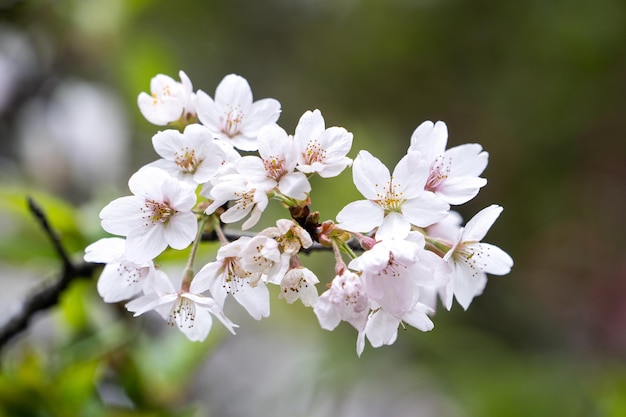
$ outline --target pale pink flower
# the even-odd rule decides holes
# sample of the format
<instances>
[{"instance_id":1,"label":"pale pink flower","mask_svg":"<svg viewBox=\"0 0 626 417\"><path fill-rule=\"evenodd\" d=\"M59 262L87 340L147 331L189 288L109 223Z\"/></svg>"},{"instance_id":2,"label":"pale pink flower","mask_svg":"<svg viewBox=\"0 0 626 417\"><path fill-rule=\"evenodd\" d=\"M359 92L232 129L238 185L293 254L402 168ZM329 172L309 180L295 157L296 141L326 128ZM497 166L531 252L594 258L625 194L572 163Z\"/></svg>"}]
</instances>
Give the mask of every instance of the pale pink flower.
<instances>
[{"instance_id":1,"label":"pale pink flower","mask_svg":"<svg viewBox=\"0 0 626 417\"><path fill-rule=\"evenodd\" d=\"M230 332L234 334L234 328L238 326L225 316L221 307L213 298L202 295L208 288L208 283L206 279L195 277L192 282L188 291L182 290L176 291L168 276L162 270L157 270L152 283L150 292L126 304L127 309L134 313L135 317L155 309L171 326L175 325L192 341L204 341L212 328L212 314L219 319Z\"/></svg>"},{"instance_id":2,"label":"pale pink flower","mask_svg":"<svg viewBox=\"0 0 626 417\"><path fill-rule=\"evenodd\" d=\"M214 139L209 131L200 124L190 124L181 132L171 129L159 132L153 136L152 141L155 150L162 158L148 165L159 168L168 172L172 176L195 185L207 183L226 163L235 161L241 157L234 149Z\"/></svg>"},{"instance_id":3,"label":"pale pink flower","mask_svg":"<svg viewBox=\"0 0 626 417\"><path fill-rule=\"evenodd\" d=\"M395 168L392 175L382 162L366 151L360 151L353 165L353 180L357 188L366 199L353 202L344 207L337 215L338 227L349 231L360 232L368 232L377 227L376 240L392 239L404 239L411 230L411 226L426 227L442 219L446 214L449 208L448 204L436 198L434 194L424 190L429 173L428 168L418 152L410 152L401 159Z\"/></svg>"},{"instance_id":4,"label":"pale pink flower","mask_svg":"<svg viewBox=\"0 0 626 417\"><path fill-rule=\"evenodd\" d=\"M227 296L231 295L256 321L269 316L270 312L269 292L265 283L261 278L261 272L254 272L247 269L242 263L241 253L252 238L242 237L237 240L222 246L217 253L216 261L206 264L196 275L194 280L201 279L206 282L212 295L222 307Z\"/></svg>"},{"instance_id":5,"label":"pale pink flower","mask_svg":"<svg viewBox=\"0 0 626 417\"><path fill-rule=\"evenodd\" d=\"M167 75L159 74L152 78L150 85L151 94L144 93L140 93L137 100L139 108L144 117L151 123L158 125L166 125L189 115L195 115L195 95L193 94L191 81L183 71L179 71L181 82L176 81Z\"/></svg>"},{"instance_id":6,"label":"pale pink flower","mask_svg":"<svg viewBox=\"0 0 626 417\"><path fill-rule=\"evenodd\" d=\"M435 125L430 121L425 121L416 128L412 135L408 152L419 151L429 163L429 173L426 185L426 190L434 192L438 197L450 204L456 205L465 203L475 197L481 188L488 183L486 179L478 177L486 168L488 161L488 153L483 151L480 144L464 144L446 150L448 136L447 125L439 120Z\"/></svg>"},{"instance_id":7,"label":"pale pink flower","mask_svg":"<svg viewBox=\"0 0 626 417\"><path fill-rule=\"evenodd\" d=\"M296 127L293 140L296 146L298 162L297 169L307 174L316 173L325 178L333 177L339 175L347 166L351 165L352 160L346 156L352 145L353 134L340 127L325 128L325 122L320 111L316 109L312 112L308 111L302 115Z\"/></svg>"},{"instance_id":8,"label":"pale pink flower","mask_svg":"<svg viewBox=\"0 0 626 417\"><path fill-rule=\"evenodd\" d=\"M136 263L128 260L125 255L125 240L120 238L103 238L87 246L85 250L84 260L87 262L104 263L105 265L99 277L97 284L97 288L98 292L105 302L112 303L130 299L139 293L148 279L155 272L154 263L150 260L140 263Z\"/></svg>"},{"instance_id":9,"label":"pale pink flower","mask_svg":"<svg viewBox=\"0 0 626 417\"><path fill-rule=\"evenodd\" d=\"M355 273L347 269L345 269L332 280L330 288L320 295L314 306L314 311L322 328L328 330L334 330L341 321L346 321L359 331L364 329L370 309L370 302L359 276Z\"/></svg>"},{"instance_id":10,"label":"pale pink flower","mask_svg":"<svg viewBox=\"0 0 626 417\"><path fill-rule=\"evenodd\" d=\"M257 151L257 138L259 131L263 126L275 124L280 115L280 104L277 100L269 98L253 102L253 97L251 89L246 79L238 75L230 74L225 77L216 88L215 100L200 89L197 93L197 101L196 105L198 117L202 124L206 126L215 137L228 143L235 148L247 151Z\"/></svg>"},{"instance_id":11,"label":"pale pink flower","mask_svg":"<svg viewBox=\"0 0 626 417\"><path fill-rule=\"evenodd\" d=\"M451 248L443 258L452 268L451 280L443 292L444 304L447 309L451 308L453 295L463 308L467 309L475 296L480 295L483 291L487 281L486 273L497 275L504 275L509 273L513 265L513 260L508 254L498 247L487 243L480 242L503 210L499 205L492 205L477 213L458 233L458 237Z\"/></svg>"},{"instance_id":12,"label":"pale pink flower","mask_svg":"<svg viewBox=\"0 0 626 417\"><path fill-rule=\"evenodd\" d=\"M319 280L313 272L307 268L303 267L296 267L289 270L283 277L280 283L280 287L279 299L285 299L287 303L291 304L297 300L300 299L304 306L310 307L314 305L318 297L318 293L315 284L319 283Z\"/></svg>"},{"instance_id":13,"label":"pale pink flower","mask_svg":"<svg viewBox=\"0 0 626 417\"><path fill-rule=\"evenodd\" d=\"M100 213L102 228L110 233L126 237L125 257L132 262L141 263L154 258L162 252L168 245L175 249L184 249L194 240L197 230L197 220L191 210L196 202L195 188L170 176L163 170L152 167L144 167L129 178L129 189L135 195L118 198L104 207Z\"/></svg>"}]
</instances>

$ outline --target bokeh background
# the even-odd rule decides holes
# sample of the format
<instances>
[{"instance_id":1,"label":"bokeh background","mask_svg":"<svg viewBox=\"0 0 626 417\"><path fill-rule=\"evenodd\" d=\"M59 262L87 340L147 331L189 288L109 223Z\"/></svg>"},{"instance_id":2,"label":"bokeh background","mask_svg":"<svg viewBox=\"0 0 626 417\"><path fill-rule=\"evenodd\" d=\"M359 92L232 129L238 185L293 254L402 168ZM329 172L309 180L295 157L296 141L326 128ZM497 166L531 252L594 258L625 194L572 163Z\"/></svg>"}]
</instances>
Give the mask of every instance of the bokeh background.
<instances>
[{"instance_id":1,"label":"bokeh background","mask_svg":"<svg viewBox=\"0 0 626 417\"><path fill-rule=\"evenodd\" d=\"M95 278L74 283L55 308L37 316L29 330L2 351L0 379L0 416L29 416L626 416L626 258L624 254L626 186L626 4L621 0L386 0L29 0L0 0L0 312L6 320L22 297L54 278L61 268L45 236L26 209L25 195L35 196L77 260L85 246L103 235L96 214L109 200L127 194L126 178L142 165L156 158L149 139L159 129L142 119L135 98L158 72L174 76L184 69L196 88L212 94L224 75L235 72L248 78L256 98L273 97L282 102L281 126L292 132L302 112L320 108L328 124L343 126L355 134L352 155L365 148L392 167L405 152L413 129L424 120L445 120L452 145L478 141L490 154L487 185L475 199L458 209L466 219L493 202L506 209L485 239L507 250L516 262L508 277L491 277L485 293L465 312L458 306L437 312L433 332L401 331L396 344L355 355L356 331L343 323L333 334L320 329L312 312L297 304L289 307L274 295L271 318L255 323L234 305L228 314L242 326L234 337L216 326L205 344L192 343L154 317L132 319L122 306L105 305L95 292ZM336 180L315 182L311 200L324 219L331 219L348 202L359 197L348 171ZM326 282L332 278L330 254L315 254L303 260ZM263 219L268 226L283 214L276 205ZM208 244L201 253L208 261L216 248Z\"/></svg>"}]
</instances>

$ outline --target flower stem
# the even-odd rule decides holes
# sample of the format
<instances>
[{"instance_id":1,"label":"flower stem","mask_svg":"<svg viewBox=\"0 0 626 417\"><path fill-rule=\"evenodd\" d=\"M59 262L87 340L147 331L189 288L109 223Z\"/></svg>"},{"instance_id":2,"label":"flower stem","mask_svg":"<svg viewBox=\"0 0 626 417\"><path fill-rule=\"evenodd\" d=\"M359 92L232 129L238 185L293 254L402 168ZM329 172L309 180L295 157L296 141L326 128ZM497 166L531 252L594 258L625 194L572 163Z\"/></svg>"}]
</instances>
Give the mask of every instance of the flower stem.
<instances>
[{"instance_id":1,"label":"flower stem","mask_svg":"<svg viewBox=\"0 0 626 417\"><path fill-rule=\"evenodd\" d=\"M190 285L192 281L194 276L193 265L197 252L198 247L202 237L206 220L206 216L201 216L199 220L198 227L198 231L195 239L192 245L191 251L188 260L187 264L183 272L183 277L181 287L184 291L189 291Z\"/></svg>"}]
</instances>

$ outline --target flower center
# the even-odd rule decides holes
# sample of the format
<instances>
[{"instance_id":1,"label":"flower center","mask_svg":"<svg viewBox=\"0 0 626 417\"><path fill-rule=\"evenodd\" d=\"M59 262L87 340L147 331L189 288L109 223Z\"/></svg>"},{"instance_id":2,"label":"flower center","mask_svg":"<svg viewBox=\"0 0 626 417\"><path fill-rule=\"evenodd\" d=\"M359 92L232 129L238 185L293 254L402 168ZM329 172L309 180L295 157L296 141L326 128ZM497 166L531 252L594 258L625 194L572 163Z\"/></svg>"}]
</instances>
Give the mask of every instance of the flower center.
<instances>
[{"instance_id":1,"label":"flower center","mask_svg":"<svg viewBox=\"0 0 626 417\"><path fill-rule=\"evenodd\" d=\"M186 324L188 328L192 328L194 324L196 313L196 307L195 303L191 300L183 296L179 296L177 300L173 305L170 312L168 320L168 324L173 326L176 322L180 325Z\"/></svg>"},{"instance_id":2,"label":"flower center","mask_svg":"<svg viewBox=\"0 0 626 417\"><path fill-rule=\"evenodd\" d=\"M268 177L278 181L281 177L287 173L287 171L285 167L285 163L284 159L277 156L272 156L267 159L263 159L264 167Z\"/></svg>"},{"instance_id":3,"label":"flower center","mask_svg":"<svg viewBox=\"0 0 626 417\"><path fill-rule=\"evenodd\" d=\"M439 187L442 182L448 178L451 168L452 160L441 155L440 154L430 167L430 173L426 184L425 189L429 191L435 191Z\"/></svg>"},{"instance_id":4,"label":"flower center","mask_svg":"<svg viewBox=\"0 0 626 417\"><path fill-rule=\"evenodd\" d=\"M188 147L186 147L175 153L175 161L176 165L180 167L184 171L188 173L195 173L196 170L199 163L196 158L195 150Z\"/></svg>"},{"instance_id":5,"label":"flower center","mask_svg":"<svg viewBox=\"0 0 626 417\"><path fill-rule=\"evenodd\" d=\"M377 190L376 194L378 198L375 201L387 212L397 212L401 210L401 208L405 201L403 197L403 191L399 190L400 184L393 184L393 176L390 181L384 187L380 187L378 183L374 184ZM379 192L379 188L382 188Z\"/></svg>"},{"instance_id":6,"label":"flower center","mask_svg":"<svg viewBox=\"0 0 626 417\"><path fill-rule=\"evenodd\" d=\"M377 275L379 276L384 275L384 276L397 277L401 275L403 271L407 269L407 266L398 261L395 256L393 252L390 251L388 260L384 268L379 271Z\"/></svg>"},{"instance_id":7,"label":"flower center","mask_svg":"<svg viewBox=\"0 0 626 417\"><path fill-rule=\"evenodd\" d=\"M174 215L177 211L169 207L165 202L161 202L152 200L146 200L143 207L141 207L141 211L143 214L142 218L146 220L146 226L150 225L150 224L154 225L158 223L164 223L168 221L170 217Z\"/></svg>"},{"instance_id":8,"label":"flower center","mask_svg":"<svg viewBox=\"0 0 626 417\"><path fill-rule=\"evenodd\" d=\"M245 116L238 106L230 109L225 116L221 131L229 137L232 138L238 134L239 134L240 128Z\"/></svg>"},{"instance_id":9,"label":"flower center","mask_svg":"<svg viewBox=\"0 0 626 417\"><path fill-rule=\"evenodd\" d=\"M260 279L260 274L253 274L253 273L244 269L239 261L237 257L229 257L225 259L226 267L225 265L226 273L225 272L222 287L228 292L226 293L234 294L240 290L242 286L247 284L255 287L257 280L257 275Z\"/></svg>"},{"instance_id":10,"label":"flower center","mask_svg":"<svg viewBox=\"0 0 626 417\"><path fill-rule=\"evenodd\" d=\"M454 256L455 262L464 264L472 270L472 276L477 276L479 272L484 271L487 265L483 258L490 255L486 254L480 246L476 245L462 245L455 251Z\"/></svg>"},{"instance_id":11,"label":"flower center","mask_svg":"<svg viewBox=\"0 0 626 417\"><path fill-rule=\"evenodd\" d=\"M327 152L319 143L317 140L310 140L307 145L306 151L302 153L303 160L305 161L306 165L311 165L316 162L323 163L326 159Z\"/></svg>"}]
</instances>

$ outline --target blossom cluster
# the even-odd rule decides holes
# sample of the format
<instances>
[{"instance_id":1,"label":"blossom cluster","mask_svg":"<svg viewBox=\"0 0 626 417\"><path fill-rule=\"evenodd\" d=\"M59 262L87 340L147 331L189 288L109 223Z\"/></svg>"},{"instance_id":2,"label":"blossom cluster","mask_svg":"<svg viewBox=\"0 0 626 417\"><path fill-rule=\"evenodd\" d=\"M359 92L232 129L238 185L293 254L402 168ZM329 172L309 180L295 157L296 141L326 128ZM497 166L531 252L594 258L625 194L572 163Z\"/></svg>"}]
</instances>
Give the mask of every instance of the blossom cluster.
<instances>
[{"instance_id":1,"label":"blossom cluster","mask_svg":"<svg viewBox=\"0 0 626 417\"><path fill-rule=\"evenodd\" d=\"M448 136L446 123L425 121L414 130L406 153L391 172L379 159L362 149L353 160L347 156L352 147L353 135L343 127L327 127L320 110L305 111L291 135L277 124L281 110L279 101L269 98L254 101L249 83L241 75L227 75L218 85L213 97L201 90L194 92L190 79L181 70L179 82L161 73L151 80L150 92L138 95L139 110L150 123L166 127L151 138L159 159L139 169L128 181L131 194L108 203L100 213L102 229L118 237L106 237L86 247L84 260L105 264L96 286L105 303L126 302L125 307L136 316L153 310L195 342L206 339L215 317L233 334L238 326L223 313L228 298L232 298L257 320L270 316L270 285L279 287L279 298L291 304L298 300L313 310L322 328L332 330L345 320L357 330L357 354L363 353L366 338L374 348L394 343L400 325L427 331L433 328L432 316L439 302L449 311L455 299L465 310L484 289L488 274L507 275L513 264L511 257L497 246L481 242L503 209L495 204L483 209L463 226L460 215L450 208L473 199L488 181L480 176L488 164L488 155L479 144L466 144L446 149ZM333 178L351 166L354 185L364 198L347 204L333 220L321 221L319 213L312 211L310 176ZM336 265L325 281L326 289L319 295L320 279L300 261L303 253L326 248ZM166 250L182 250L191 247L188 262L174 278L158 267L157 258ZM245 232L256 225L272 199L286 208L287 218L278 219L275 226L253 233ZM221 242L215 259L194 270L198 245L207 239ZM225 227L241 223L239 233L227 233Z\"/></svg>"}]
</instances>

